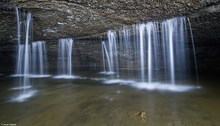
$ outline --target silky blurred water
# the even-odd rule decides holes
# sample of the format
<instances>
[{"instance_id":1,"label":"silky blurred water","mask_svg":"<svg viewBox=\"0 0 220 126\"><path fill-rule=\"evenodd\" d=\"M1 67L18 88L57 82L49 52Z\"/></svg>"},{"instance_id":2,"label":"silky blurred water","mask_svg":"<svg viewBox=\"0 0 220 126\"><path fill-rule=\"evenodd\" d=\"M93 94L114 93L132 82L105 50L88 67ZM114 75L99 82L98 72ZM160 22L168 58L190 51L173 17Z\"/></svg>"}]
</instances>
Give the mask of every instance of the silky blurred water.
<instances>
[{"instance_id":1,"label":"silky blurred water","mask_svg":"<svg viewBox=\"0 0 220 126\"><path fill-rule=\"evenodd\" d=\"M216 126L220 125L219 116L220 118L220 95L218 81L210 81L206 79L200 80L202 88L198 89L194 89L186 92L175 92L155 90L141 90L128 85L108 84L103 84L103 80L107 76L101 76L100 78L96 78L96 72L86 72L79 75L82 78L74 79L64 79L44 78L35 78L31 79L32 84L32 88L38 92L32 97L23 102L10 102L10 98L15 97L19 90L12 90L13 87L16 87L16 78L9 77L5 75L0 77L1 84L0 93L0 124L15 124L18 126L143 126ZM141 112L146 112L146 120L139 120L137 115ZM194 83L193 79L186 82Z\"/></svg>"}]
</instances>

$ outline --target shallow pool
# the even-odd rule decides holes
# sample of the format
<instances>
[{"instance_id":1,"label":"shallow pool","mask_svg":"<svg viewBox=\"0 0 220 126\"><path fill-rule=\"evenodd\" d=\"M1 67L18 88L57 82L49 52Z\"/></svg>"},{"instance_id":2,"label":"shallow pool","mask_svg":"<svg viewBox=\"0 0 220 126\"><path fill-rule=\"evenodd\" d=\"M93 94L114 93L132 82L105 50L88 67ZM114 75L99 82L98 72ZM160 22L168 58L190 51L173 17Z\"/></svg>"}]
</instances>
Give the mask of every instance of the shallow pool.
<instances>
[{"instance_id":1,"label":"shallow pool","mask_svg":"<svg viewBox=\"0 0 220 126\"><path fill-rule=\"evenodd\" d=\"M156 126L216 126L220 125L219 116L220 118L220 95L218 81L213 81L201 80L200 84L202 88L189 90L184 92L175 92L163 90L149 90L137 88L129 85L113 84L104 84L105 77L99 78L95 78L91 76L87 76L84 74L81 78L69 79L56 79L52 77L44 78L35 78L31 79L31 89L36 91L33 96L22 102L11 102L10 99L17 96L21 90L13 90L16 85L18 78L5 75L0 77L1 84L0 93L0 121L1 125L8 124L15 124L18 126L139 126L143 125ZM146 112L146 119L140 119L137 115L142 112Z\"/></svg>"}]
</instances>

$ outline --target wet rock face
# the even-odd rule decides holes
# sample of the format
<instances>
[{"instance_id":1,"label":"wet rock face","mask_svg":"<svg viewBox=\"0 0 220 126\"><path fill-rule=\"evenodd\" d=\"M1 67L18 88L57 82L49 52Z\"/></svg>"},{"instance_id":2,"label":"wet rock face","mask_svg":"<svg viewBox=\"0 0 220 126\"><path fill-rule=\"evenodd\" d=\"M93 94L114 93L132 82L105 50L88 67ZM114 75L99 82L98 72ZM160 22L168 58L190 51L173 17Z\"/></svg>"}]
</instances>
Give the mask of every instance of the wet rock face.
<instances>
[{"instance_id":1,"label":"wet rock face","mask_svg":"<svg viewBox=\"0 0 220 126\"><path fill-rule=\"evenodd\" d=\"M4 0L0 2L0 17L7 17L0 20L0 27L1 31L0 32L1 36L0 40L4 39L9 40L8 34L15 35L16 23L15 12L14 10L15 6L22 8L24 10L32 12L34 24L34 39L54 39L62 37L90 37L99 34L103 33L110 29L116 29L121 27L125 25L129 25L140 22L168 18L176 16L187 15L192 14L209 6L215 5L219 5L219 0L31 0ZM7 29L6 32L1 29ZM14 35L12 38L16 38ZM215 9L214 13L217 11Z\"/></svg>"}]
</instances>

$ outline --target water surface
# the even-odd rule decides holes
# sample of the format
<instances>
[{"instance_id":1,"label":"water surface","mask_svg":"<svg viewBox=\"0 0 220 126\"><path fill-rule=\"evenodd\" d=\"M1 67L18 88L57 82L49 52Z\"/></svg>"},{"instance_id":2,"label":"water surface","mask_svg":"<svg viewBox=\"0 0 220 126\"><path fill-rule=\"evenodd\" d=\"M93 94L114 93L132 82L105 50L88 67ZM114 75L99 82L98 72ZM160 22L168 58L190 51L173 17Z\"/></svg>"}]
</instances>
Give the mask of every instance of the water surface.
<instances>
[{"instance_id":1,"label":"water surface","mask_svg":"<svg viewBox=\"0 0 220 126\"><path fill-rule=\"evenodd\" d=\"M18 126L92 126L144 126L148 125L151 126L216 126L220 125L219 116L220 118L220 95L218 82L205 81L201 81L202 89L196 89L186 92L174 92L154 90L141 90L130 86L113 84L110 85L101 83L103 81L97 81L84 78L78 79L64 79L42 78L32 78L32 88L37 90L37 94L23 102L9 102L10 98L15 96L20 90L12 90L10 89L16 86L16 78L12 78L7 76L2 76L0 79L1 83L0 94L0 124L15 124ZM139 120L137 115L141 112L146 112L146 120Z\"/></svg>"}]
</instances>

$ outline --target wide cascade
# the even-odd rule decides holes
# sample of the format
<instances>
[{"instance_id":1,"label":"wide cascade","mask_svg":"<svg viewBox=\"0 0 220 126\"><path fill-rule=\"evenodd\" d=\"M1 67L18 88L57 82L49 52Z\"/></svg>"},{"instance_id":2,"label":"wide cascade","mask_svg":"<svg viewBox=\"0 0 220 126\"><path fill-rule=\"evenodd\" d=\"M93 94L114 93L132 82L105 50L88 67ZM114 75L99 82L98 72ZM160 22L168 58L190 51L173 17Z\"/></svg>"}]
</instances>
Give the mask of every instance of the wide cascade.
<instances>
[{"instance_id":1,"label":"wide cascade","mask_svg":"<svg viewBox=\"0 0 220 126\"><path fill-rule=\"evenodd\" d=\"M105 82L107 83L132 83L125 78L128 78L135 81L137 86L147 88L157 88L163 81L163 86L160 87L168 86L168 88L175 88L178 80L182 80L186 79L190 69L189 70L190 63L195 61L190 61L189 55L187 50L189 42L188 43L187 22L185 17L179 17L157 22L151 22L140 24L133 25L132 27L124 27L117 33L114 31L108 31L107 35L108 39L104 42L102 42L103 52L103 62L104 66L109 66L109 69L104 68L106 72L114 73L118 76L111 76L114 78Z\"/></svg>"}]
</instances>

